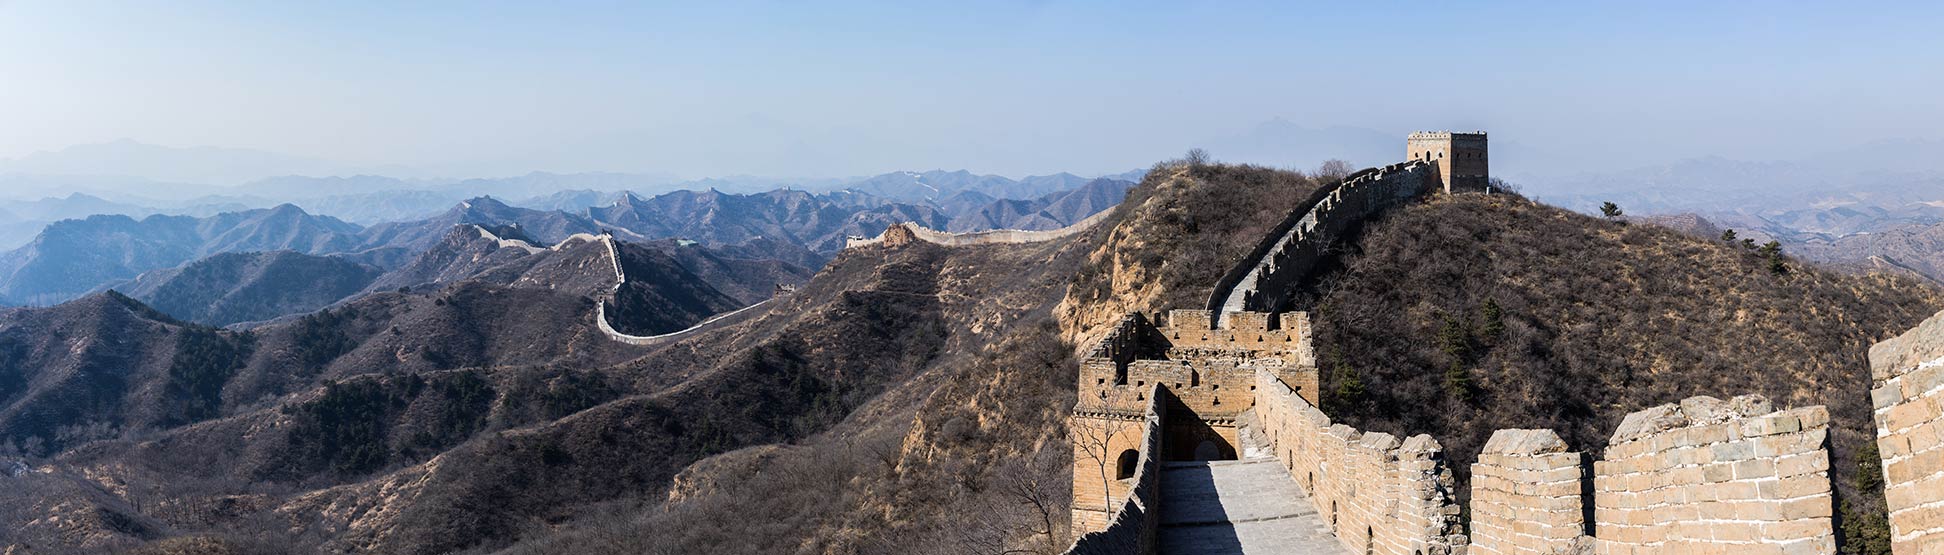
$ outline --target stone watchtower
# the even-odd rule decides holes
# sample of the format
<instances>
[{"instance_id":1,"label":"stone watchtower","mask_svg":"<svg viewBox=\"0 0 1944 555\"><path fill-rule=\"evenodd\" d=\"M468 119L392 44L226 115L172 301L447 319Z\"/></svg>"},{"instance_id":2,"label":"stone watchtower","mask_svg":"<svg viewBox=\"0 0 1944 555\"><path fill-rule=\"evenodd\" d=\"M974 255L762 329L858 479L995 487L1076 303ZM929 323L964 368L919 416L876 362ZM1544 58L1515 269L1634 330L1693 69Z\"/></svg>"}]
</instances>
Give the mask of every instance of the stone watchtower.
<instances>
[{"instance_id":1,"label":"stone watchtower","mask_svg":"<svg viewBox=\"0 0 1944 555\"><path fill-rule=\"evenodd\" d=\"M1424 161L1436 164L1446 193L1465 191L1487 191L1489 183L1487 136L1484 132L1468 133L1438 132L1415 132L1410 134L1407 143L1407 159L1413 161Z\"/></svg>"}]
</instances>

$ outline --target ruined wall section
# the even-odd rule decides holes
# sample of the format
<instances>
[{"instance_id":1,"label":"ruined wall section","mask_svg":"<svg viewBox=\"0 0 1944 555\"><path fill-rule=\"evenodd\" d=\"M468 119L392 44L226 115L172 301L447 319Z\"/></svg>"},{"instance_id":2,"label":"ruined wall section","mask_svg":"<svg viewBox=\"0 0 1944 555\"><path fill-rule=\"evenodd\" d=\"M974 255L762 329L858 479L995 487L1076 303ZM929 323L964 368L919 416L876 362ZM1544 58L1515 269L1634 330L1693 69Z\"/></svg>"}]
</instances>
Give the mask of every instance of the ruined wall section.
<instances>
[{"instance_id":1,"label":"ruined wall section","mask_svg":"<svg viewBox=\"0 0 1944 555\"><path fill-rule=\"evenodd\" d=\"M1874 345L1869 352L1875 386L1872 391L1879 449L1884 470L1885 494L1891 527L1893 552L1897 555L1944 555L1944 313L1938 314L1901 336Z\"/></svg>"},{"instance_id":2,"label":"ruined wall section","mask_svg":"<svg viewBox=\"0 0 1944 555\"><path fill-rule=\"evenodd\" d=\"M1595 552L1602 554L1669 553L1805 554L1835 553L1832 496L1826 445L1829 417L1825 408L1817 406L1775 412L1766 398L1749 394L1727 401L1702 396L1633 413L1624 419L1605 452L1605 460L1595 462Z\"/></svg>"},{"instance_id":3,"label":"ruined wall section","mask_svg":"<svg viewBox=\"0 0 1944 555\"><path fill-rule=\"evenodd\" d=\"M1220 322L1231 312L1277 313L1287 309L1289 291L1312 271L1334 241L1372 216L1404 204L1441 186L1436 165L1430 162L1413 161L1360 171L1348 177L1337 186L1323 190L1289 215L1248 256L1217 283L1208 305Z\"/></svg>"},{"instance_id":4,"label":"ruined wall section","mask_svg":"<svg viewBox=\"0 0 1944 555\"><path fill-rule=\"evenodd\" d=\"M1508 429L1495 432L1471 468L1471 555L1552 555L1576 544L1586 534L1583 493L1585 478L1581 454L1569 451L1566 443L1553 431Z\"/></svg>"},{"instance_id":5,"label":"ruined wall section","mask_svg":"<svg viewBox=\"0 0 1944 555\"><path fill-rule=\"evenodd\" d=\"M1065 552L1069 555L1120 555L1137 554L1150 555L1155 553L1160 511L1158 495L1161 472L1161 459L1159 455L1166 446L1162 426L1167 414L1167 390L1156 385L1146 396L1150 399L1147 411L1140 422L1139 456L1133 476L1117 481L1119 495L1115 497L1118 507L1111 515L1081 509L1081 482L1076 479L1073 524L1072 532L1078 535L1073 545ZM1079 466L1084 456L1076 452L1076 476L1081 470Z\"/></svg>"},{"instance_id":6,"label":"ruined wall section","mask_svg":"<svg viewBox=\"0 0 1944 555\"><path fill-rule=\"evenodd\" d=\"M1417 435L1401 442L1387 433L1364 433L1331 420L1271 372L1256 372L1256 415L1271 448L1349 552L1382 555L1444 555L1462 551L1467 539L1459 533L1459 508L1453 500L1453 478L1443 462L1441 447L1427 435Z\"/></svg>"}]
</instances>

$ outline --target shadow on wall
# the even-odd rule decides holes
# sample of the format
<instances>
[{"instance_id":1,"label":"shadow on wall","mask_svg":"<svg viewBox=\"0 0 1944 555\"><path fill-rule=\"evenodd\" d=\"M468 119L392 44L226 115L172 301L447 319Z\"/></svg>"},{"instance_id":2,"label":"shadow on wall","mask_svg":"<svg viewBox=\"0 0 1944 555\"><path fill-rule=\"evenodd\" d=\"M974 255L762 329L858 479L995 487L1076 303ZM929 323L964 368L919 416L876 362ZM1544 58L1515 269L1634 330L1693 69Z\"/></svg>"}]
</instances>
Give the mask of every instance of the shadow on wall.
<instances>
[{"instance_id":1,"label":"shadow on wall","mask_svg":"<svg viewBox=\"0 0 1944 555\"><path fill-rule=\"evenodd\" d=\"M1239 555L1243 553L1241 540L1230 520L1228 510L1217 496L1218 487L1213 468L1207 464L1178 463L1164 466L1163 475L1162 496L1170 501L1162 511L1161 522L1168 532L1162 547L1173 548L1170 552L1179 551L1181 546L1192 546L1194 553L1206 555Z\"/></svg>"}]
</instances>

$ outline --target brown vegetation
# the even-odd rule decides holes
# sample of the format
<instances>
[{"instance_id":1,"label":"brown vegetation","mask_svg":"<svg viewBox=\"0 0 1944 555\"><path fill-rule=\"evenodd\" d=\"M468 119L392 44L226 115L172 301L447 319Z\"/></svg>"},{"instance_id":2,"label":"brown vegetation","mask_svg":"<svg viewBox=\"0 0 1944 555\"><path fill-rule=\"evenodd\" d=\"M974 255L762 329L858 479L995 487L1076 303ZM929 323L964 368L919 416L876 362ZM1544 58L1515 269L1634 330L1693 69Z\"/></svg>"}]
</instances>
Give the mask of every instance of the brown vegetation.
<instances>
[{"instance_id":1,"label":"brown vegetation","mask_svg":"<svg viewBox=\"0 0 1944 555\"><path fill-rule=\"evenodd\" d=\"M1832 414L1833 474L1852 519L1881 518L1881 494L1857 489L1856 452L1872 441L1867 348L1944 307L1944 294L1910 279L1886 276L1846 276L1741 246L1690 237L1663 228L1596 219L1508 195L1444 197L1402 210L1368 228L1336 272L1318 282L1307 305L1314 307L1327 413L1361 429L1436 436L1462 473L1493 430L1503 428L1553 428L1576 449L1598 451L1624 414L1689 396L1763 393L1783 406L1827 405Z\"/></svg>"}]
</instances>

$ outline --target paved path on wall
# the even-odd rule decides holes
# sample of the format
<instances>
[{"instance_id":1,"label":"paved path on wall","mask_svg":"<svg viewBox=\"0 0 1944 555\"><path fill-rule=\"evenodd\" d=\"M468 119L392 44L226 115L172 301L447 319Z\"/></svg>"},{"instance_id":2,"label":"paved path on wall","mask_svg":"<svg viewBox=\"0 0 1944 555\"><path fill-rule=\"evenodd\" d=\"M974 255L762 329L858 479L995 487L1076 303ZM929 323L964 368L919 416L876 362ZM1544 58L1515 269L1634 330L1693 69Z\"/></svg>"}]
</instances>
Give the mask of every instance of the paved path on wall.
<instances>
[{"instance_id":1,"label":"paved path on wall","mask_svg":"<svg viewBox=\"0 0 1944 555\"><path fill-rule=\"evenodd\" d=\"M1161 523L1159 552L1174 555L1290 554L1297 555L1347 555L1303 492L1275 458L1261 454L1235 461L1189 462L1164 463L1160 485Z\"/></svg>"}]
</instances>

